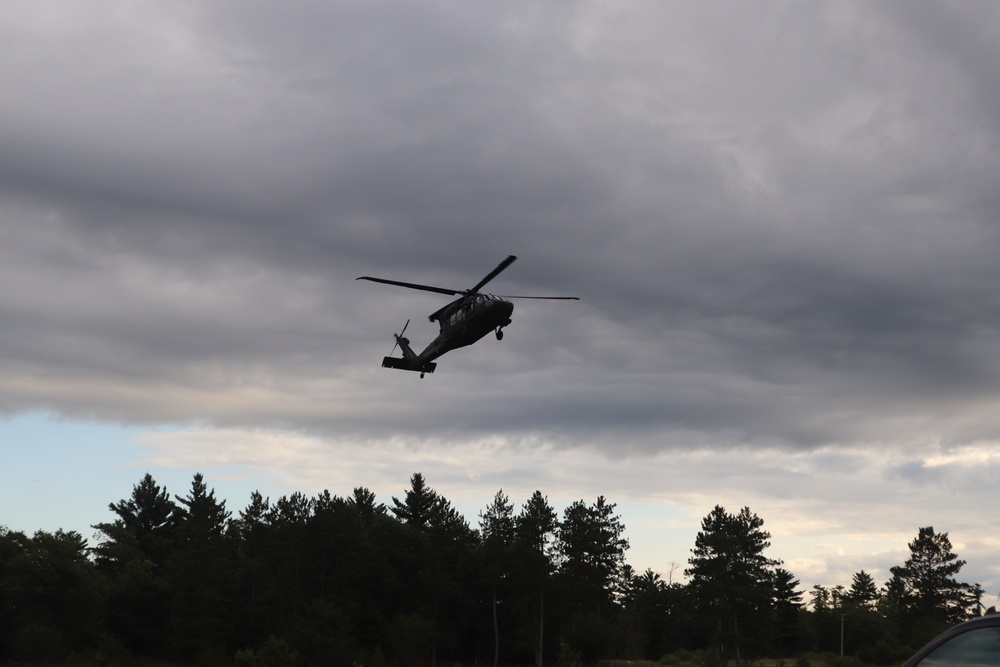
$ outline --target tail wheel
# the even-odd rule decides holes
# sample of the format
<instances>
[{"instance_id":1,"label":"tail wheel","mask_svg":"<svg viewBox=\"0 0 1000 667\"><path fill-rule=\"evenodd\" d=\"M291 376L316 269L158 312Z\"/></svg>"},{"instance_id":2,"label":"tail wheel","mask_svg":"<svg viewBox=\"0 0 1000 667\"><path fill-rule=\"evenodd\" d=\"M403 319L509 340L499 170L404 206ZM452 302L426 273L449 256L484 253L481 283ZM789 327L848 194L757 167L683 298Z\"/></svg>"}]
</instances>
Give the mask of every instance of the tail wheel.
<instances>
[{"instance_id":1,"label":"tail wheel","mask_svg":"<svg viewBox=\"0 0 1000 667\"><path fill-rule=\"evenodd\" d=\"M500 327L496 331L496 337L498 341L502 340L504 335L504 333Z\"/></svg>"}]
</instances>

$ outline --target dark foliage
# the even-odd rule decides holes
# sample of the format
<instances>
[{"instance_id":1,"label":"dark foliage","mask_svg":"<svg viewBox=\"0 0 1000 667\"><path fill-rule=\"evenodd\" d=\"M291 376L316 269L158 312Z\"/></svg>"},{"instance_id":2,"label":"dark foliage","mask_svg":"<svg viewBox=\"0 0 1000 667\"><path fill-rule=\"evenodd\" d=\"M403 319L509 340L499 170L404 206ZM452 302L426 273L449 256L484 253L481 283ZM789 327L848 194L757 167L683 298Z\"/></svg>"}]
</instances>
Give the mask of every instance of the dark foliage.
<instances>
[{"instance_id":1,"label":"dark foliage","mask_svg":"<svg viewBox=\"0 0 1000 667\"><path fill-rule=\"evenodd\" d=\"M500 490L480 515L477 531L417 472L402 496L386 507L367 488L357 487L349 496L292 494L273 501L256 492L235 516L197 474L187 494L171 496L147 473L126 499L109 505L114 521L94 525L99 541L93 548L76 532L37 532L32 537L0 527L0 663L317 665L556 664L615 658L655 660L688 650L740 659L768 655L787 658L804 651L837 651L841 627L847 628L846 653L874 662L894 662L938 625L979 609L983 589L954 581L961 565L945 535L923 528L911 546L912 556L880 591L865 571L856 574L850 589L814 587L812 610L805 610L798 579L764 554L770 542L762 520L746 508L734 515L717 506L702 522L684 585L649 569L638 575L626 563L625 526L607 499L574 502L559 516L538 490L515 511L515 504Z\"/></svg>"}]
</instances>

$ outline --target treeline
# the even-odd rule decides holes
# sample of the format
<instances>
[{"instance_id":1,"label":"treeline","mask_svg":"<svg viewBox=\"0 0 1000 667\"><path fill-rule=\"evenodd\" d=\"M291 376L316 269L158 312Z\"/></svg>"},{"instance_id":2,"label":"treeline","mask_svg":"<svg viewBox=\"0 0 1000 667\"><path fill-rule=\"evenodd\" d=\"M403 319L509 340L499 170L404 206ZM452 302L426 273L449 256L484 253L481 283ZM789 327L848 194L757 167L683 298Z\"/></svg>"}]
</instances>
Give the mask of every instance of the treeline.
<instances>
[{"instance_id":1,"label":"treeline","mask_svg":"<svg viewBox=\"0 0 1000 667\"><path fill-rule=\"evenodd\" d=\"M171 496L148 474L134 487L130 497L109 505L116 519L93 526L100 541L92 547L77 532L38 532L32 537L0 527L0 660L114 665L147 660L206 664L305 665L578 664L609 658L658 660L670 655L709 664L762 657L788 658L808 652L841 652L874 664L896 663L947 624L980 612L983 590L955 580L962 566L945 534L923 527L910 546L911 555L881 587L864 571L856 573L850 587L814 587L809 605L795 576L765 554L771 542L762 520L747 508L731 514L718 505L703 520L682 583L649 570L638 574L624 561L629 545L616 506L601 496L591 503L576 501L559 515L538 490L518 508L501 490L473 526L416 472L403 496L383 505L364 487L347 496L291 494L273 502L256 493L235 517L196 474L187 496Z\"/></svg>"}]
</instances>

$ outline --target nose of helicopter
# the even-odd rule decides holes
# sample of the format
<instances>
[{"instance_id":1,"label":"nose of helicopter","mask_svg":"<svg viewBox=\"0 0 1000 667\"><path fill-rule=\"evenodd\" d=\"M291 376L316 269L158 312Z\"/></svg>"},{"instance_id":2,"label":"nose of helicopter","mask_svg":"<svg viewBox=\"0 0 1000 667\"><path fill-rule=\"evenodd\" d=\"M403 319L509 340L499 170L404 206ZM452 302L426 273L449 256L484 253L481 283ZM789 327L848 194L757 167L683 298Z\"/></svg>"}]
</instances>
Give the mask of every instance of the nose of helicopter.
<instances>
[{"instance_id":1,"label":"nose of helicopter","mask_svg":"<svg viewBox=\"0 0 1000 667\"><path fill-rule=\"evenodd\" d=\"M511 322L510 317L513 310L513 304L505 299L491 295L485 298L485 307L486 321L490 322L492 328L507 326Z\"/></svg>"},{"instance_id":2,"label":"nose of helicopter","mask_svg":"<svg viewBox=\"0 0 1000 667\"><path fill-rule=\"evenodd\" d=\"M513 310L513 303L505 300L498 300L492 303L494 309L497 314L508 320Z\"/></svg>"}]
</instances>

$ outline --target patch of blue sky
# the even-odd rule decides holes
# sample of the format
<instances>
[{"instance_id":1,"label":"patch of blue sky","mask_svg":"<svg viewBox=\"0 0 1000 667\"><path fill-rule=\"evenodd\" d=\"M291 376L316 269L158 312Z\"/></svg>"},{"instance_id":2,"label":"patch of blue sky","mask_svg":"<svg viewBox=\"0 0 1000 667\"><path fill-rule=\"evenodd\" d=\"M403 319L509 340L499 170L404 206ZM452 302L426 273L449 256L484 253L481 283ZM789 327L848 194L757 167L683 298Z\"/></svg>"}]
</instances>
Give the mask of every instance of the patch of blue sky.
<instances>
[{"instance_id":1,"label":"patch of blue sky","mask_svg":"<svg viewBox=\"0 0 1000 667\"><path fill-rule=\"evenodd\" d=\"M128 450L134 431L128 427L102 423L64 420L44 413L29 413L0 421L0 454L3 464L0 468L0 524L11 530L32 534L36 531L74 530L89 539L92 533L91 524L106 520L107 506L115 497L107 497L111 490L124 485L130 491L132 483L125 481L136 475L127 462L136 456Z\"/></svg>"},{"instance_id":2,"label":"patch of blue sky","mask_svg":"<svg viewBox=\"0 0 1000 667\"><path fill-rule=\"evenodd\" d=\"M141 444L143 434L175 430L170 425L141 427L62 419L45 413L32 413L0 420L0 526L31 535L40 530L54 532L59 529L78 532L93 545L98 541L92 525L116 519L108 505L130 497L134 487L148 471L160 486L165 488L172 499L188 496L195 473L202 472L209 487L236 519L249 502L255 489L273 501L293 491L274 486L268 476L256 475L236 466L214 467L198 470L149 461L149 450Z\"/></svg>"},{"instance_id":3,"label":"patch of blue sky","mask_svg":"<svg viewBox=\"0 0 1000 667\"><path fill-rule=\"evenodd\" d=\"M96 542L94 524L113 521L116 517L107 506L130 497L134 487L148 471L161 487L165 487L171 498L188 496L195 473L202 472L209 488L235 517L250 503L251 495L262 480L235 466L194 469L149 461L149 450L141 444L141 434L173 430L171 426L126 426L107 423L67 420L45 413L29 413L0 421L0 526L30 535L39 530L53 532L59 529L77 531L92 544ZM274 500L293 491L278 487L259 489L263 495Z\"/></svg>"}]
</instances>

